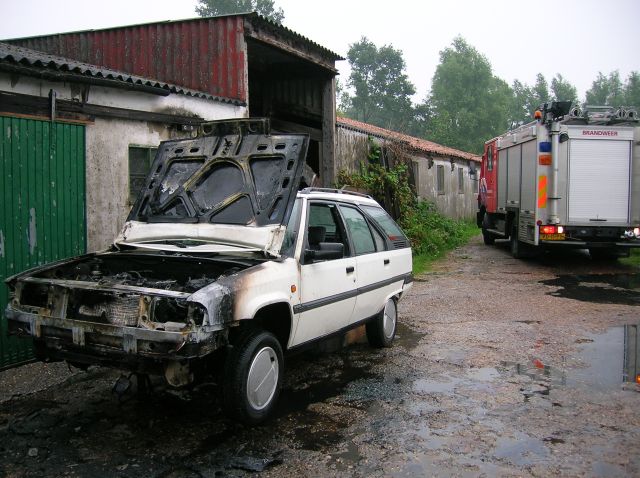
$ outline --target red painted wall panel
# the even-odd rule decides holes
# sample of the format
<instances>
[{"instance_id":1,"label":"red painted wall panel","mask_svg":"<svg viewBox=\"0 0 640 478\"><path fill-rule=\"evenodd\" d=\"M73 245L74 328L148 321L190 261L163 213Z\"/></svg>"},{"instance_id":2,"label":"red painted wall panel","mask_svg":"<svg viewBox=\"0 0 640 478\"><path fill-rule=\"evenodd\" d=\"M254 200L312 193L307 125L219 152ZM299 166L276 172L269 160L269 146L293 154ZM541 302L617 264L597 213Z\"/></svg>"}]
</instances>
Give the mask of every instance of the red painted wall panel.
<instances>
[{"instance_id":1,"label":"red painted wall panel","mask_svg":"<svg viewBox=\"0 0 640 478\"><path fill-rule=\"evenodd\" d=\"M106 30L60 34L16 40L11 42L29 48L169 83L223 97L247 101L246 48L243 17L230 17L190 20L115 28Z\"/></svg>"}]
</instances>

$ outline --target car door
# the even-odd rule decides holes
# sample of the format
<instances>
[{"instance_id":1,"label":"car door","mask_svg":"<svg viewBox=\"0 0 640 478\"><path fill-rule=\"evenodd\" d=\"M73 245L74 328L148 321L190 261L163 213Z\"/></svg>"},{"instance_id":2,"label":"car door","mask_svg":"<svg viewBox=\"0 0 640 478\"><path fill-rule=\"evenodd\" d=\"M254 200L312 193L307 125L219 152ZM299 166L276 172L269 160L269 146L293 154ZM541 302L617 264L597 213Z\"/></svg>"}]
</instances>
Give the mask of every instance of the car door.
<instances>
[{"instance_id":1,"label":"car door","mask_svg":"<svg viewBox=\"0 0 640 478\"><path fill-rule=\"evenodd\" d=\"M408 242L400 230L382 208L366 206L375 216L391 222L398 229L395 233L401 236L400 241L406 241L405 247L395 248L382 227L365 216L362 211L355 207L347 205L340 205L340 210L344 218L356 258L357 281L356 286L358 292L354 311L352 315L352 323L370 318L382 310L388 298L402 290L405 279L411 271L411 255Z\"/></svg>"},{"instance_id":2,"label":"car door","mask_svg":"<svg viewBox=\"0 0 640 478\"><path fill-rule=\"evenodd\" d=\"M356 259L352 256L344 225L336 204L329 201L309 201L307 211L307 219L303 250L300 259L300 303L293 310L300 314L292 346L323 337L350 325L356 298ZM343 244L344 250L342 257L328 260L305 260L304 250L325 247L332 244Z\"/></svg>"}]
</instances>

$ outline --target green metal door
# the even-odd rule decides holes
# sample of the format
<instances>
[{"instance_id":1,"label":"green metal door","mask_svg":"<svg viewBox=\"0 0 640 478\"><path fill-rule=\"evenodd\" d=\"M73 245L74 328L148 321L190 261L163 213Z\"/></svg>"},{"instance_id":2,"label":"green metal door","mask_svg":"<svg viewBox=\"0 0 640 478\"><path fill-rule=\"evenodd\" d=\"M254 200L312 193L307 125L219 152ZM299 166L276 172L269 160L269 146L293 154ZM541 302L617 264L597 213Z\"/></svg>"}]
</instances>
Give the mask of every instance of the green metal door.
<instances>
[{"instance_id":1,"label":"green metal door","mask_svg":"<svg viewBox=\"0 0 640 478\"><path fill-rule=\"evenodd\" d=\"M8 298L8 292L3 279L22 271L55 260L83 253L86 247L85 196L85 126L0 116L0 312L0 370L32 359L31 341L7 336L7 326L4 313Z\"/></svg>"}]
</instances>

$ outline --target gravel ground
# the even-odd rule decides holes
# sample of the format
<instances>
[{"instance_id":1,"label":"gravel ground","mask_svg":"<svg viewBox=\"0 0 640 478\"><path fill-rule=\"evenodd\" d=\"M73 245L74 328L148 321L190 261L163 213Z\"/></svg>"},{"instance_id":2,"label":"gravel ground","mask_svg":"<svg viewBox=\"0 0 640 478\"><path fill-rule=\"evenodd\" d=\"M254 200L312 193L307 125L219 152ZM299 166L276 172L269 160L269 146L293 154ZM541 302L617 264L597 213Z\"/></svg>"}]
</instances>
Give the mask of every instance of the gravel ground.
<instances>
[{"instance_id":1,"label":"gravel ground","mask_svg":"<svg viewBox=\"0 0 640 478\"><path fill-rule=\"evenodd\" d=\"M430 273L417 277L411 292L401 303L397 341L392 348L376 351L361 343L333 353L318 352L292 357L288 362L284 389L275 419L251 430L224 418L219 407L220 388L212 382L181 393L157 385L150 396L114 395L111 389L119 373L95 367L84 373L59 364L35 364L0 373L0 476L105 476L112 477L317 476L640 476L640 394L635 384L623 382L633 354L629 347L640 322L640 271L614 263L596 263L580 252L549 255L535 261L512 260L505 243L487 248L478 237L467 246L453 252Z\"/></svg>"}]
</instances>

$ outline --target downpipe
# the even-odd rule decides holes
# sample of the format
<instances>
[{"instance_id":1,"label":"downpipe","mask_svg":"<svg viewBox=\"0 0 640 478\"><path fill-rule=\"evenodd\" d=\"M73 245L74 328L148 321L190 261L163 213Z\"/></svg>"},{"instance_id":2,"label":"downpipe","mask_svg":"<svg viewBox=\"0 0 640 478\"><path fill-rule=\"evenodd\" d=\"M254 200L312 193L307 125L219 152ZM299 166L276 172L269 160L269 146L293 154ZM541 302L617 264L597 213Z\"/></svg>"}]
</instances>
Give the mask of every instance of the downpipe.
<instances>
[{"instance_id":1,"label":"downpipe","mask_svg":"<svg viewBox=\"0 0 640 478\"><path fill-rule=\"evenodd\" d=\"M559 224L558 207L558 185L559 168L560 124L557 122L552 122L550 130L551 140L551 153L552 157L551 172L551 193L548 198L549 202L549 224Z\"/></svg>"}]
</instances>

